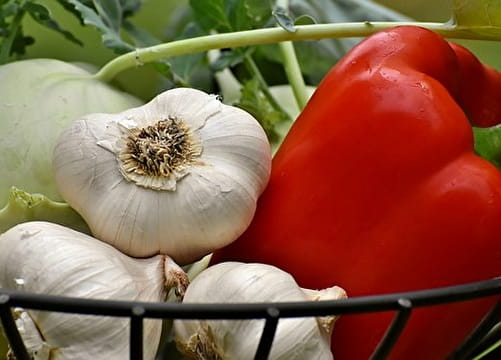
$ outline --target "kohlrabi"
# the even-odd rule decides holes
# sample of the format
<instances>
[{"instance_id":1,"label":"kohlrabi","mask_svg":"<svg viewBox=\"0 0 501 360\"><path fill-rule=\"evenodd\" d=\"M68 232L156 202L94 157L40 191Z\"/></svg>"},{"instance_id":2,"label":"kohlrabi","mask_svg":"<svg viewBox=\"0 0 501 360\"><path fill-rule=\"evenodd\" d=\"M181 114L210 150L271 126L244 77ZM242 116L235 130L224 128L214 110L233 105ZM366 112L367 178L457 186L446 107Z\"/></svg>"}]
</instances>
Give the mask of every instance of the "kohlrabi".
<instances>
[{"instance_id":1,"label":"kohlrabi","mask_svg":"<svg viewBox=\"0 0 501 360\"><path fill-rule=\"evenodd\" d=\"M51 220L55 222L72 222L79 229L85 228L84 222L77 224L79 217L68 207L53 201L63 201L55 188L51 161L54 144L62 129L75 119L85 114L97 112L117 112L140 105L141 101L106 84L93 78L91 73L79 66L52 59L33 59L10 63L0 66L0 167L2 171L0 178L0 210L0 232L19 222L30 220ZM37 194L42 194L51 200L44 198Z\"/></svg>"}]
</instances>

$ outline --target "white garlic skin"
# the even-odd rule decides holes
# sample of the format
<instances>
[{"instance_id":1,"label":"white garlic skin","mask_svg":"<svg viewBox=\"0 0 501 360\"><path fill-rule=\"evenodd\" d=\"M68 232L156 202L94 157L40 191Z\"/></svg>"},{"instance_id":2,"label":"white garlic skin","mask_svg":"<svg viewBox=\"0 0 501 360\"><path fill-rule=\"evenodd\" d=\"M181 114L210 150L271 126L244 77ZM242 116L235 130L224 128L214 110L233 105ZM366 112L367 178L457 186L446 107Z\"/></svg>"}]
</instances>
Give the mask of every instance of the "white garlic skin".
<instances>
[{"instance_id":1,"label":"white garlic skin","mask_svg":"<svg viewBox=\"0 0 501 360\"><path fill-rule=\"evenodd\" d=\"M84 298L141 301L163 301L166 296L164 272L164 257L160 256L144 259L132 259L110 246L89 236L59 225L45 222L30 222L18 225L0 235L0 287L38 293ZM57 360L75 360L88 359L119 360L128 359L130 322L128 318L95 316L38 311L25 309L29 317L20 318L18 323L25 324L26 332L31 330L30 317L36 325L44 342L38 347L47 351L47 344ZM144 359L153 359L159 343L161 331L161 321L144 319ZM24 334L33 350L37 347L30 339L36 339L36 334Z\"/></svg>"},{"instance_id":2,"label":"white garlic skin","mask_svg":"<svg viewBox=\"0 0 501 360\"><path fill-rule=\"evenodd\" d=\"M214 96L191 88L178 88L169 90L159 95L147 104L118 114L92 114L75 121L60 137L55 150L53 162L57 186L64 199L86 220L94 236L112 245L131 256L144 257L160 253L168 255L180 264L188 264L233 241L248 227L255 211L257 199L267 184L271 168L271 149L264 130L252 116L243 110L223 104ZM200 141L201 153L196 162L186 167L173 179L151 179L150 188L139 185L123 176L119 168L116 153L121 129L152 124L169 117L180 118L190 129L194 138Z\"/></svg>"},{"instance_id":3,"label":"white garlic skin","mask_svg":"<svg viewBox=\"0 0 501 360\"><path fill-rule=\"evenodd\" d=\"M198 275L189 285L183 300L184 303L246 303L269 302L307 301L328 299L332 300L346 297L344 290L336 286L322 291L304 290L299 287L291 275L271 265L252 263L226 262L211 266ZM176 342L181 351L188 354L188 358L203 360L207 358L250 360L254 358L264 325L264 320L174 320L174 327ZM309 317L305 318L284 318L279 320L270 355L268 360L327 360L332 359L330 340L335 317L321 318Z\"/></svg>"}]
</instances>

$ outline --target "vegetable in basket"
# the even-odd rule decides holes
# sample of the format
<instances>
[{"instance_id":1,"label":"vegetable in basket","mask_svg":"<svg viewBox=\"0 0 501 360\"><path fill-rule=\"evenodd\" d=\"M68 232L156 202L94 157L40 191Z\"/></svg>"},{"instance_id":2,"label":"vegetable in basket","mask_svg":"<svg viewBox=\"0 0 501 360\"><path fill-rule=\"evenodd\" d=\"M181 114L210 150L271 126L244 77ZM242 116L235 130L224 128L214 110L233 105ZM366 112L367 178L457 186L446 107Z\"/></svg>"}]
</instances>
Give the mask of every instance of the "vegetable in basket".
<instances>
[{"instance_id":1,"label":"vegetable in basket","mask_svg":"<svg viewBox=\"0 0 501 360\"><path fill-rule=\"evenodd\" d=\"M6 232L0 235L0 288L21 290L26 292L95 299L161 302L165 300L169 288L174 287L178 293L183 294L188 282L184 271L163 255L157 255L149 258L139 259L128 257L109 245L87 235L53 223L35 221L17 225ZM16 323L30 355L36 360L45 360L56 358L61 360L100 359L120 360L129 358L129 344L130 322L128 318L81 315L23 309L15 309ZM144 359L153 359L159 344L162 326L161 321L148 319L144 323Z\"/></svg>"},{"instance_id":2,"label":"vegetable in basket","mask_svg":"<svg viewBox=\"0 0 501 360\"><path fill-rule=\"evenodd\" d=\"M250 226L238 240L213 254L212 263L227 261L261 262L274 265L292 274L301 287L322 288L334 281L352 297L432 288L487 279L501 275L501 171L474 152L472 125L487 126L501 121L501 74L481 65L466 49L449 43L435 33L416 26L401 26L382 31L366 39L348 53L326 76L289 132L273 160L270 182L259 200L256 214ZM485 299L414 310L408 323L391 354L389 359L443 359L459 345L498 298ZM342 316L336 326L331 345L336 360L366 360L383 336L394 312Z\"/></svg>"},{"instance_id":3,"label":"vegetable in basket","mask_svg":"<svg viewBox=\"0 0 501 360\"><path fill-rule=\"evenodd\" d=\"M189 88L177 88L163 92L145 105L116 114L91 114L74 121L60 136L54 151L54 170L57 187L63 197L85 220L96 237L111 244L126 254L137 257L151 256L159 253L168 255L181 264L188 264L231 242L243 232L253 217L257 199L267 184L271 165L271 149L264 130L250 114L238 108L223 104L217 96Z\"/></svg>"},{"instance_id":4,"label":"vegetable in basket","mask_svg":"<svg viewBox=\"0 0 501 360\"><path fill-rule=\"evenodd\" d=\"M212 266L199 274L187 288L183 303L242 303L312 301L333 300L346 298L346 292L337 285L321 290L301 289L291 275L273 266L256 263L227 262ZM177 346L187 359L233 359L250 360L254 358L264 326L264 319L246 320L179 320L174 320L174 330ZM326 316L317 318L312 317L298 318L280 318L269 356L269 360L292 360L296 359L323 360L332 359L330 348L330 338L337 316Z\"/></svg>"}]
</instances>

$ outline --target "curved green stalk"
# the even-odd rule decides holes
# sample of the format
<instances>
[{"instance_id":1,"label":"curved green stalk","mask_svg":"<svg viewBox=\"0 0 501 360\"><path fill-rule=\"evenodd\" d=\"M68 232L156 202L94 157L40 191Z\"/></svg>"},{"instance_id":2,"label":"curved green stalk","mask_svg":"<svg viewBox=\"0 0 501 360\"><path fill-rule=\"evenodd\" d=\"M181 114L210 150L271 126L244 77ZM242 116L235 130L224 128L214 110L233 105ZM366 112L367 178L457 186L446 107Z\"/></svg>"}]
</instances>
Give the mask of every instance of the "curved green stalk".
<instances>
[{"instance_id":1,"label":"curved green stalk","mask_svg":"<svg viewBox=\"0 0 501 360\"><path fill-rule=\"evenodd\" d=\"M295 52L293 44L291 41L288 41L279 43L280 50L282 54L284 62L284 69L288 80L299 108L303 109L308 101L309 97L305 82L302 76L302 74Z\"/></svg>"},{"instance_id":2,"label":"curved green stalk","mask_svg":"<svg viewBox=\"0 0 501 360\"><path fill-rule=\"evenodd\" d=\"M289 83L291 87L296 103L300 109L303 109L308 101L309 96L299 63L295 52L293 42L291 41L285 41L278 44L283 60L284 69ZM290 4L290 0L276 0L275 4L276 8L282 8L288 11Z\"/></svg>"},{"instance_id":3,"label":"curved green stalk","mask_svg":"<svg viewBox=\"0 0 501 360\"><path fill-rule=\"evenodd\" d=\"M237 47L277 43L286 41L315 40L330 38L353 37L364 37L384 29L400 25L417 25L435 31L445 37L451 38L497 40L501 40L501 31L494 27L492 32L485 28L479 29L472 27L460 27L450 23L397 22L359 22L354 23L317 24L297 26L295 32L290 32L278 27L209 35L175 41L136 50L113 59L94 75L96 79L107 82L114 78L117 74L127 69L164 58L229 47Z\"/></svg>"}]
</instances>

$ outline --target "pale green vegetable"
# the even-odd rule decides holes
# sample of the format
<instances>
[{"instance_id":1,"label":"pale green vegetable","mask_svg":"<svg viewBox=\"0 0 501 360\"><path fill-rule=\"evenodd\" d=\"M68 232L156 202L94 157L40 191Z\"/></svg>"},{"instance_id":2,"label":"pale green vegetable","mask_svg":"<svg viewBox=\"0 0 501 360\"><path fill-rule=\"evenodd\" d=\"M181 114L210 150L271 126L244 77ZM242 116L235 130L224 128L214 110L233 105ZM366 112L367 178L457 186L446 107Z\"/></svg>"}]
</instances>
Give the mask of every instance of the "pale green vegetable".
<instances>
[{"instance_id":1,"label":"pale green vegetable","mask_svg":"<svg viewBox=\"0 0 501 360\"><path fill-rule=\"evenodd\" d=\"M2 173L0 180L0 209L7 206L10 190L13 186L29 193L42 194L54 201L62 200L56 189L52 169L52 153L57 138L63 129L72 121L87 113L102 112L113 113L122 111L128 108L142 105L140 100L92 78L91 73L82 67L52 59L32 59L10 63L0 66L0 140L0 166ZM10 212L11 216L0 216L0 231L26 219L22 211ZM37 220L49 220L55 218L51 213L52 207L46 206L47 213L37 212ZM33 207L27 206L26 211L30 212Z\"/></svg>"},{"instance_id":2,"label":"pale green vegetable","mask_svg":"<svg viewBox=\"0 0 501 360\"><path fill-rule=\"evenodd\" d=\"M14 187L12 187L9 194L9 198L6 206L0 210L0 234L6 231L10 228L22 222L26 222L41 219L66 226L82 232L90 234L90 230L79 214L66 203L53 201L41 194L30 194Z\"/></svg>"}]
</instances>

